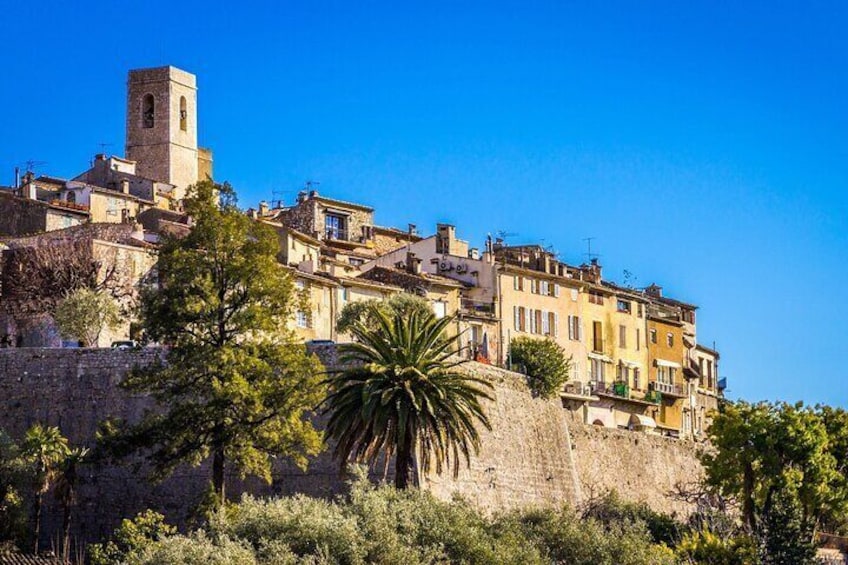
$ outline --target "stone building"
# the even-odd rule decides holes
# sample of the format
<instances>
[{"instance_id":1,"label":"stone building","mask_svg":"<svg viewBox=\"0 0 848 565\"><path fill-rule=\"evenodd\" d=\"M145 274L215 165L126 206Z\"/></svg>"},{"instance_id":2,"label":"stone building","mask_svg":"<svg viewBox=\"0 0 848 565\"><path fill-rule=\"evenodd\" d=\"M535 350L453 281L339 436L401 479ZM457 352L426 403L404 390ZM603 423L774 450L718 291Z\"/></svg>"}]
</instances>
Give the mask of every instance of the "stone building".
<instances>
[{"instance_id":1,"label":"stone building","mask_svg":"<svg viewBox=\"0 0 848 565\"><path fill-rule=\"evenodd\" d=\"M198 148L197 97L197 87L195 75L171 66L137 69L129 71L127 86L126 137L125 155L127 159L136 162L139 176L174 185L173 201L179 202L184 196L186 188L200 180L212 177L212 151Z\"/></svg>"}]
</instances>

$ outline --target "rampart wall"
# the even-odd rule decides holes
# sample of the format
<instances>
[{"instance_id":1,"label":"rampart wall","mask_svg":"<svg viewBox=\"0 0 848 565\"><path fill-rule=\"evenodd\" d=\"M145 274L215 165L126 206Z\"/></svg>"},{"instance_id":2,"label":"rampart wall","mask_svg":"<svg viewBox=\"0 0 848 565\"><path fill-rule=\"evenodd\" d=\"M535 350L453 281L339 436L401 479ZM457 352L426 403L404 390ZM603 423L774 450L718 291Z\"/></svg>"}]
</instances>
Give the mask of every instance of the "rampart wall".
<instances>
[{"instance_id":1,"label":"rampart wall","mask_svg":"<svg viewBox=\"0 0 848 565\"><path fill-rule=\"evenodd\" d=\"M423 485L444 499L458 493L486 512L532 505L576 504L605 490L617 489L626 499L644 501L658 510L686 514L691 508L670 496L678 483L694 482L701 473L694 444L640 433L591 427L575 422L558 401L533 398L520 375L480 364L470 364L465 367L492 382L494 401L485 404L493 429L482 433L482 451L467 470L464 466L455 480L450 473L424 478ZM58 426L73 443L91 445L98 423L110 416L135 421L152 405L148 398L130 396L117 385L129 369L151 363L162 354L156 348L135 350L20 348L0 350L0 427L18 439L36 421ZM82 474L75 530L79 540L97 540L110 533L123 517L132 516L146 508L156 509L176 522L186 524L186 511L200 501L209 477L208 468L181 468L173 477L155 486L145 480L144 461L138 460L117 466L85 469ZM231 496L247 490L258 495L301 493L325 497L344 492L345 484L328 451L314 459L306 473L284 462L276 466L271 486L257 481L232 481ZM50 504L44 536L48 537L57 530L60 518L54 502ZM335 365L335 349L326 347L315 350L327 366Z\"/></svg>"}]
</instances>

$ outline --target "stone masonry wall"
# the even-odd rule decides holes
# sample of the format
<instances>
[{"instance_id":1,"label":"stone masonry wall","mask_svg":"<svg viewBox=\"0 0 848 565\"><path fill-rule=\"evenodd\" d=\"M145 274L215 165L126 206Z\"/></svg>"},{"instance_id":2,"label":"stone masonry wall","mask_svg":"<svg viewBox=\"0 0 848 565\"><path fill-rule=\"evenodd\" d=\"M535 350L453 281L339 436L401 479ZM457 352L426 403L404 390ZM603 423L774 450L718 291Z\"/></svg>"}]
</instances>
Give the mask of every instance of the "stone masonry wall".
<instances>
[{"instance_id":1,"label":"stone masonry wall","mask_svg":"<svg viewBox=\"0 0 848 565\"><path fill-rule=\"evenodd\" d=\"M677 482L696 478L700 471L691 444L636 433L588 427L570 421L571 413L556 400L546 401L531 396L521 375L479 364L470 364L465 367L493 383L494 402L485 402L493 431L482 431L482 452L454 479L450 473L427 476L421 483L442 499L458 493L486 512L532 505L578 504L587 497L615 487L625 498L646 501L658 510L685 512L689 509L667 497ZM91 444L98 423L110 416L135 421L151 406L149 399L129 396L117 385L129 369L154 362L162 352L153 348L136 350L23 348L0 350L0 427L18 439L36 421L59 426L74 444ZM86 468L82 473L75 531L79 539L93 541L109 534L123 518L150 507L164 513L172 521L185 524L186 512L200 500L209 477L208 468L180 468L173 477L156 486L146 482L142 460L98 469ZM275 466L271 486L254 480L231 482L228 488L232 498L247 490L258 495L301 493L317 496L331 496L345 491L345 484L328 450L311 461L307 472L282 462ZM45 528L45 541L59 528L60 515L50 495ZM314 349L328 367L337 366L336 351L332 346Z\"/></svg>"}]
</instances>

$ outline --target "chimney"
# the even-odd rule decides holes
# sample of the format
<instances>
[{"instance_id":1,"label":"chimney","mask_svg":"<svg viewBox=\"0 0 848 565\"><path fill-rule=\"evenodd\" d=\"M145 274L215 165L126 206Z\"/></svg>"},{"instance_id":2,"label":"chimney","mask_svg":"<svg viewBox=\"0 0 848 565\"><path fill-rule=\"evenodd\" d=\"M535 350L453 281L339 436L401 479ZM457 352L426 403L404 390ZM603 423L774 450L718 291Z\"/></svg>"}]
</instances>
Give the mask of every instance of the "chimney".
<instances>
[{"instance_id":1,"label":"chimney","mask_svg":"<svg viewBox=\"0 0 848 565\"><path fill-rule=\"evenodd\" d=\"M644 289L647 295L657 298L662 298L662 287L653 283Z\"/></svg>"},{"instance_id":2,"label":"chimney","mask_svg":"<svg viewBox=\"0 0 848 565\"><path fill-rule=\"evenodd\" d=\"M106 154L102 153L95 155L95 161L105 161L107 157L106 158Z\"/></svg>"},{"instance_id":3,"label":"chimney","mask_svg":"<svg viewBox=\"0 0 848 565\"><path fill-rule=\"evenodd\" d=\"M31 172L26 172L23 178L22 191L22 196L28 199L37 200L37 188L34 182L34 174Z\"/></svg>"},{"instance_id":4,"label":"chimney","mask_svg":"<svg viewBox=\"0 0 848 565\"><path fill-rule=\"evenodd\" d=\"M297 202L299 203L303 203L307 198L307 194L309 194L305 191L300 191L297 196Z\"/></svg>"},{"instance_id":5,"label":"chimney","mask_svg":"<svg viewBox=\"0 0 848 565\"><path fill-rule=\"evenodd\" d=\"M121 188L121 192L124 194L128 194L130 193L129 186L130 188L130 183L129 179L125 178L122 178L120 182Z\"/></svg>"},{"instance_id":6,"label":"chimney","mask_svg":"<svg viewBox=\"0 0 848 565\"><path fill-rule=\"evenodd\" d=\"M265 201L260 201L259 206L259 217L263 217L268 215L269 210L269 206L267 202Z\"/></svg>"},{"instance_id":7,"label":"chimney","mask_svg":"<svg viewBox=\"0 0 848 565\"><path fill-rule=\"evenodd\" d=\"M421 263L421 259L416 257L415 254L410 252L411 253L407 253L406 262L407 271L412 274L420 275L422 272Z\"/></svg>"}]
</instances>

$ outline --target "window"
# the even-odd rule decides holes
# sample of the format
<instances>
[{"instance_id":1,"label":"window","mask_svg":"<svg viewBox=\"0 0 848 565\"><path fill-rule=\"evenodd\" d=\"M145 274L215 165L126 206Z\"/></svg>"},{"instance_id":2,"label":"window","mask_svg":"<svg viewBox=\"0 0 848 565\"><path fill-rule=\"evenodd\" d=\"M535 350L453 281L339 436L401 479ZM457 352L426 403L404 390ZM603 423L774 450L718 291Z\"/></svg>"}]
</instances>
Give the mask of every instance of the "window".
<instances>
[{"instance_id":1,"label":"window","mask_svg":"<svg viewBox=\"0 0 848 565\"><path fill-rule=\"evenodd\" d=\"M69 191L66 196L66 200L67 202L72 204L76 202L76 193L72 191Z\"/></svg>"},{"instance_id":2,"label":"window","mask_svg":"<svg viewBox=\"0 0 848 565\"><path fill-rule=\"evenodd\" d=\"M667 337L667 344L670 348L674 346L674 336L673 334L669 332L666 337Z\"/></svg>"},{"instance_id":3,"label":"window","mask_svg":"<svg viewBox=\"0 0 848 565\"><path fill-rule=\"evenodd\" d=\"M604 298L602 294L594 291L589 291L589 302L593 304L602 305L604 304Z\"/></svg>"},{"instance_id":4,"label":"window","mask_svg":"<svg viewBox=\"0 0 848 565\"><path fill-rule=\"evenodd\" d=\"M569 340L576 341L582 341L582 328L579 316L568 316L568 336Z\"/></svg>"},{"instance_id":5,"label":"window","mask_svg":"<svg viewBox=\"0 0 848 565\"><path fill-rule=\"evenodd\" d=\"M309 328L309 317L307 313L299 309L296 314L296 319L297 327L302 328Z\"/></svg>"},{"instance_id":6,"label":"window","mask_svg":"<svg viewBox=\"0 0 848 565\"><path fill-rule=\"evenodd\" d=\"M551 330L550 325L550 314L543 312L539 312L541 319L541 333L544 335L549 335Z\"/></svg>"},{"instance_id":7,"label":"window","mask_svg":"<svg viewBox=\"0 0 848 565\"><path fill-rule=\"evenodd\" d=\"M604 362L599 359L590 358L589 368L590 370L589 377L590 381L601 383L605 383L605 371Z\"/></svg>"},{"instance_id":8,"label":"window","mask_svg":"<svg viewBox=\"0 0 848 565\"><path fill-rule=\"evenodd\" d=\"M622 362L619 362L617 369L617 380L625 383L629 385L630 379L630 371L629 367Z\"/></svg>"},{"instance_id":9,"label":"window","mask_svg":"<svg viewBox=\"0 0 848 565\"><path fill-rule=\"evenodd\" d=\"M640 303L638 303L637 306L637 316L640 318L644 317L643 316L643 305Z\"/></svg>"},{"instance_id":10,"label":"window","mask_svg":"<svg viewBox=\"0 0 848 565\"><path fill-rule=\"evenodd\" d=\"M361 230L362 235L361 237L363 242L373 239L373 227L368 225L362 225Z\"/></svg>"},{"instance_id":11,"label":"window","mask_svg":"<svg viewBox=\"0 0 848 565\"><path fill-rule=\"evenodd\" d=\"M187 131L187 106L186 99L183 95L180 99L180 131Z\"/></svg>"},{"instance_id":12,"label":"window","mask_svg":"<svg viewBox=\"0 0 848 565\"><path fill-rule=\"evenodd\" d=\"M676 369L674 367L658 366L657 369L657 381L661 383L670 384L674 384L675 373Z\"/></svg>"},{"instance_id":13,"label":"window","mask_svg":"<svg viewBox=\"0 0 848 565\"><path fill-rule=\"evenodd\" d=\"M629 314L631 313L631 302L624 300L619 299L617 302L617 311Z\"/></svg>"},{"instance_id":14,"label":"window","mask_svg":"<svg viewBox=\"0 0 848 565\"><path fill-rule=\"evenodd\" d=\"M346 225L346 218L343 216L335 214L326 214L325 219L325 236L329 239L347 240Z\"/></svg>"},{"instance_id":15,"label":"window","mask_svg":"<svg viewBox=\"0 0 848 565\"><path fill-rule=\"evenodd\" d=\"M515 319L514 330L523 332L526 331L526 319L525 308L520 306L514 306L514 317Z\"/></svg>"},{"instance_id":16,"label":"window","mask_svg":"<svg viewBox=\"0 0 848 565\"><path fill-rule=\"evenodd\" d=\"M364 259L351 257L350 259L349 257L349 264L353 266L360 266L364 264Z\"/></svg>"},{"instance_id":17,"label":"window","mask_svg":"<svg viewBox=\"0 0 848 565\"><path fill-rule=\"evenodd\" d=\"M296 280L295 285L298 291L302 291L306 289L306 285L305 281L301 280Z\"/></svg>"},{"instance_id":18,"label":"window","mask_svg":"<svg viewBox=\"0 0 848 565\"><path fill-rule=\"evenodd\" d=\"M640 371L638 368L634 368L633 373L633 388L638 390L639 388L640 390Z\"/></svg>"},{"instance_id":19,"label":"window","mask_svg":"<svg viewBox=\"0 0 848 565\"><path fill-rule=\"evenodd\" d=\"M602 322L598 321L593 321L593 350L597 352L603 352L603 341L602 326Z\"/></svg>"},{"instance_id":20,"label":"window","mask_svg":"<svg viewBox=\"0 0 848 565\"><path fill-rule=\"evenodd\" d=\"M432 305L435 317L435 318L440 319L446 317L446 303L442 301L433 301Z\"/></svg>"},{"instance_id":21,"label":"window","mask_svg":"<svg viewBox=\"0 0 848 565\"><path fill-rule=\"evenodd\" d=\"M154 126L154 98L152 94L148 94L144 96L142 103L142 127L146 129L153 128Z\"/></svg>"},{"instance_id":22,"label":"window","mask_svg":"<svg viewBox=\"0 0 848 565\"><path fill-rule=\"evenodd\" d=\"M548 312L549 323L549 334L556 338L558 335L558 314L554 312Z\"/></svg>"},{"instance_id":23,"label":"window","mask_svg":"<svg viewBox=\"0 0 848 565\"><path fill-rule=\"evenodd\" d=\"M551 294L550 290L550 286L548 281L540 281L540 294L545 295L549 295Z\"/></svg>"},{"instance_id":24,"label":"window","mask_svg":"<svg viewBox=\"0 0 848 565\"><path fill-rule=\"evenodd\" d=\"M555 297L559 297L560 295L560 288L558 284L557 283L553 283L552 287L553 289L553 296Z\"/></svg>"},{"instance_id":25,"label":"window","mask_svg":"<svg viewBox=\"0 0 848 565\"><path fill-rule=\"evenodd\" d=\"M519 291L523 291L524 289L524 278L521 276L515 276L514 279L514 290Z\"/></svg>"},{"instance_id":26,"label":"window","mask_svg":"<svg viewBox=\"0 0 848 565\"><path fill-rule=\"evenodd\" d=\"M650 334L650 339L651 343L656 344L657 344L657 333L656 329L651 329L649 330Z\"/></svg>"},{"instance_id":27,"label":"window","mask_svg":"<svg viewBox=\"0 0 848 565\"><path fill-rule=\"evenodd\" d=\"M636 346L636 350L639 351L641 347L640 330L639 328L636 328L636 340L635 344Z\"/></svg>"},{"instance_id":28,"label":"window","mask_svg":"<svg viewBox=\"0 0 848 565\"><path fill-rule=\"evenodd\" d=\"M625 348L627 347L626 343L626 339L627 329L625 325L619 325L619 348Z\"/></svg>"}]
</instances>

